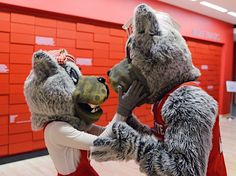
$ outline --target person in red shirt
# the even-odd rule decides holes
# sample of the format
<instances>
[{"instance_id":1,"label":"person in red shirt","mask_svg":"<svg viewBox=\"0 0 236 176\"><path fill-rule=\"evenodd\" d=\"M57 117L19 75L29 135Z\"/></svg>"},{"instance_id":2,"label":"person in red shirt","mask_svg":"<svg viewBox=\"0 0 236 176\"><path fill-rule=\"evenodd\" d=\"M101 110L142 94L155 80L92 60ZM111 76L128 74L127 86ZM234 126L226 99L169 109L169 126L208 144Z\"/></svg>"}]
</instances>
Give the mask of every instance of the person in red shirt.
<instances>
[{"instance_id":1,"label":"person in red shirt","mask_svg":"<svg viewBox=\"0 0 236 176\"><path fill-rule=\"evenodd\" d=\"M126 58L111 69L108 74L110 79L111 86L115 90L118 85L122 85L123 95L124 99L130 96L127 90L134 80L138 80L146 87L142 92L150 95L142 103L153 104L154 126L152 129L140 123L132 113L133 107L128 106L132 100L132 96L127 100L131 101L126 105L127 113L117 112L124 116L128 116L126 123L118 122L113 125L113 134L109 137L100 137L94 141L94 146L92 152L92 156L96 161L119 160L135 160L138 164L141 171L150 176L227 176L221 145L219 124L218 107L217 101L195 83L200 76L200 72L192 63L192 59L191 54L185 41L178 31L178 27L171 17L165 13L157 12L145 4L140 4L135 10L133 21L133 32L129 37L126 47Z\"/></svg>"}]
</instances>

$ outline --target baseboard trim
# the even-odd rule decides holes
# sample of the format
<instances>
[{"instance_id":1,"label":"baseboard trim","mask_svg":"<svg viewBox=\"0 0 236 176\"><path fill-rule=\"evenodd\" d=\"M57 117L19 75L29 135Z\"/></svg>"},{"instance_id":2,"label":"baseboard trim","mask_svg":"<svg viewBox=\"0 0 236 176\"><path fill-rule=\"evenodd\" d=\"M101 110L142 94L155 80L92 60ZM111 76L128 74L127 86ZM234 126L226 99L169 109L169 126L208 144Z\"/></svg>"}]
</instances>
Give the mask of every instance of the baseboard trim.
<instances>
[{"instance_id":1,"label":"baseboard trim","mask_svg":"<svg viewBox=\"0 0 236 176\"><path fill-rule=\"evenodd\" d=\"M36 157L48 155L48 151L45 149L43 150L41 150L27 153L19 154L10 156L2 157L0 159L0 166L1 164L5 164L9 163L23 160L31 158L35 158Z\"/></svg>"},{"instance_id":2,"label":"baseboard trim","mask_svg":"<svg viewBox=\"0 0 236 176\"><path fill-rule=\"evenodd\" d=\"M230 117L230 113L226 113L228 114L220 114L219 117L222 118L229 118Z\"/></svg>"}]
</instances>

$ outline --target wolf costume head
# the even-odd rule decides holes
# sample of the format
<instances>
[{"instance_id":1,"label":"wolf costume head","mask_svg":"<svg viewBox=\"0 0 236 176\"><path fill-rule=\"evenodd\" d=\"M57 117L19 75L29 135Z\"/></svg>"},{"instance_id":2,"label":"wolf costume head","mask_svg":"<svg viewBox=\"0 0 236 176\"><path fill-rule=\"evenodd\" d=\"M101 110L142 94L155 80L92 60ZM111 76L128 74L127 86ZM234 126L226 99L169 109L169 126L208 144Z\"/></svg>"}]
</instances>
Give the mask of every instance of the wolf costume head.
<instances>
[{"instance_id":1,"label":"wolf costume head","mask_svg":"<svg viewBox=\"0 0 236 176\"><path fill-rule=\"evenodd\" d=\"M107 99L109 92L104 78L92 76L83 76L79 69L75 63L73 56L69 55L66 50L62 49L61 50L43 51L41 50L34 53L32 60L32 69L24 84L24 92L32 117L32 130L39 130L44 128L46 124L54 120L67 122L75 128L79 130L86 130L90 127L92 123L97 121L103 112L99 105L100 105Z\"/></svg>"},{"instance_id":2,"label":"wolf costume head","mask_svg":"<svg viewBox=\"0 0 236 176\"><path fill-rule=\"evenodd\" d=\"M92 154L93 158L98 161L117 160L134 160L140 165L140 171L144 172L149 176L171 176L175 175L202 176L206 175L208 160L212 145L212 131L218 111L217 102L202 89L194 85L186 85L186 82L195 81L200 75L199 70L193 66L190 52L185 41L176 28L171 18L167 15L163 13L158 13L145 4L141 4L135 9L133 25L134 30L132 35L128 39L126 47L127 54L125 59L108 71L112 89L117 90L117 86L120 84L125 92L134 80L138 80L147 87L142 90L150 94L144 102L154 104L155 118L163 120L162 124L155 121L154 126L152 130L138 121L134 116L129 117L126 123L116 123L112 126L114 135L109 138L99 138L94 142L94 146ZM161 134L161 138L156 138L152 135L154 130L156 134ZM214 148L218 153L218 147L219 143L215 142ZM219 135L213 137L219 141ZM211 168L215 168L213 163Z\"/></svg>"},{"instance_id":3,"label":"wolf costume head","mask_svg":"<svg viewBox=\"0 0 236 176\"><path fill-rule=\"evenodd\" d=\"M139 80L146 86L146 90L151 94L150 99L146 100L149 103L154 103L158 101L169 91L175 86L185 82L196 80L200 75L199 70L193 66L192 61L191 54L184 39L180 34L173 20L165 13L156 12L152 9L145 5L141 5L136 8L134 16L134 24L133 28L134 30L127 42L126 49L126 58L119 64L112 68L109 72L111 87L117 91L117 85L123 86L124 90L127 90L131 83L135 79Z\"/></svg>"}]
</instances>

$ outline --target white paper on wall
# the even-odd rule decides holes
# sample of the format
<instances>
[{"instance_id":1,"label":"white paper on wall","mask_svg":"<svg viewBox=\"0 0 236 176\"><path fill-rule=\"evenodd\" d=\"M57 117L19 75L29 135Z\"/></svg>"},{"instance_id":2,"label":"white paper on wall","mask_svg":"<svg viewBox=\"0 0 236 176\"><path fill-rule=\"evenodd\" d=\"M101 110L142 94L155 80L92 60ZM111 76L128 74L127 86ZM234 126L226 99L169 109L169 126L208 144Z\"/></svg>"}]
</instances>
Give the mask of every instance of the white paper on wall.
<instances>
[{"instance_id":1,"label":"white paper on wall","mask_svg":"<svg viewBox=\"0 0 236 176\"><path fill-rule=\"evenodd\" d=\"M201 65L201 69L204 70L208 70L208 65Z\"/></svg>"},{"instance_id":2,"label":"white paper on wall","mask_svg":"<svg viewBox=\"0 0 236 176\"><path fill-rule=\"evenodd\" d=\"M30 120L15 121L17 120L15 119L19 116L15 114L14 115L10 115L10 123L28 123L32 121Z\"/></svg>"},{"instance_id":3,"label":"white paper on wall","mask_svg":"<svg viewBox=\"0 0 236 176\"><path fill-rule=\"evenodd\" d=\"M56 46L55 45L55 43L54 38L50 37L48 37L36 36L35 41L36 44L39 45Z\"/></svg>"},{"instance_id":4,"label":"white paper on wall","mask_svg":"<svg viewBox=\"0 0 236 176\"><path fill-rule=\"evenodd\" d=\"M15 119L19 116L17 115L10 115L10 123L15 123Z\"/></svg>"},{"instance_id":5,"label":"white paper on wall","mask_svg":"<svg viewBox=\"0 0 236 176\"><path fill-rule=\"evenodd\" d=\"M91 66L92 64L92 58L76 58L76 64L81 65Z\"/></svg>"},{"instance_id":6,"label":"white paper on wall","mask_svg":"<svg viewBox=\"0 0 236 176\"><path fill-rule=\"evenodd\" d=\"M0 64L0 73L8 73L9 71L8 67L6 67L8 66L4 64Z\"/></svg>"},{"instance_id":7,"label":"white paper on wall","mask_svg":"<svg viewBox=\"0 0 236 176\"><path fill-rule=\"evenodd\" d=\"M208 90L213 90L214 88L214 86L210 85L208 86L207 87Z\"/></svg>"},{"instance_id":8,"label":"white paper on wall","mask_svg":"<svg viewBox=\"0 0 236 176\"><path fill-rule=\"evenodd\" d=\"M226 86L227 92L236 92L236 81L226 81Z\"/></svg>"}]
</instances>

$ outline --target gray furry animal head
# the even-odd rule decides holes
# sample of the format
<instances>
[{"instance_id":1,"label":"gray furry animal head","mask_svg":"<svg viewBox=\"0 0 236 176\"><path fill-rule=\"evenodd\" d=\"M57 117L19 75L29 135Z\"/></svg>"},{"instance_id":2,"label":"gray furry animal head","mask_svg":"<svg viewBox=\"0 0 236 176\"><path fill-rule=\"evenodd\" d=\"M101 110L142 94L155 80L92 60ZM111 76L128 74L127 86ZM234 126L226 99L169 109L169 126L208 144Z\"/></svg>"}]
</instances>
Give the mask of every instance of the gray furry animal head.
<instances>
[{"instance_id":1,"label":"gray furry animal head","mask_svg":"<svg viewBox=\"0 0 236 176\"><path fill-rule=\"evenodd\" d=\"M192 61L191 54L187 46L185 41L177 29L171 18L167 15L163 13L157 13L150 7L145 4L137 6L134 13L133 23L134 31L132 35L128 39L126 48L127 54L125 60L134 67L140 71L140 72L146 80L149 91L151 95L147 101L147 103L153 103L161 99L166 92L170 91L174 87L182 83L195 80L200 76L199 70L193 66ZM119 83L114 83L113 78L121 77L115 71L119 64L110 70L109 75L112 84L121 84Z\"/></svg>"},{"instance_id":2,"label":"gray furry animal head","mask_svg":"<svg viewBox=\"0 0 236 176\"><path fill-rule=\"evenodd\" d=\"M108 90L105 81L98 81L101 79L94 76L89 77L89 81L86 81L87 77L84 78L75 63L68 61L61 65L56 58L55 51L59 51L63 54L69 54L64 50L44 51L40 50L33 54L32 69L24 84L24 92L32 117L32 130L40 130L48 123L55 120L68 122L77 129L82 130L88 129L92 122L97 121L103 111L99 107L100 104L104 102L108 95ZM100 94L99 101L94 101L94 96ZM88 88L93 86L93 92ZM85 87L83 92L80 89L81 87ZM76 111L80 106L80 112ZM85 97L86 95L86 102L84 101ZM84 80L81 83L80 79ZM100 87L97 90L96 87ZM87 93L84 93L86 89ZM89 101L92 99L92 103Z\"/></svg>"}]
</instances>

